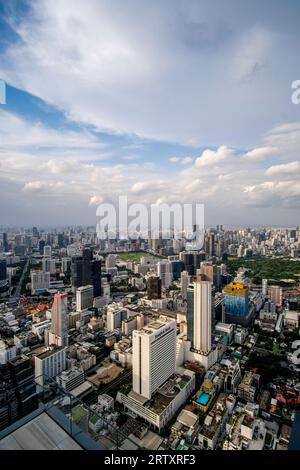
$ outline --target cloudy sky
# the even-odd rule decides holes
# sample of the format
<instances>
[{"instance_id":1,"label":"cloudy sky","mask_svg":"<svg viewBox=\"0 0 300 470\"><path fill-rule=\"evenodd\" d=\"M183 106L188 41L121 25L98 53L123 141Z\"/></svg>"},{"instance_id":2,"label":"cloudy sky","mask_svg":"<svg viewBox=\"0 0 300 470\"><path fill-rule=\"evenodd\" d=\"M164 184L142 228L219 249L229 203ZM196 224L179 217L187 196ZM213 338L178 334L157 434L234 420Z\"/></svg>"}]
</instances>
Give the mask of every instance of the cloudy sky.
<instances>
[{"instance_id":1,"label":"cloudy sky","mask_svg":"<svg viewBox=\"0 0 300 470\"><path fill-rule=\"evenodd\" d=\"M236 0L86 0L0 0L0 78L7 83L7 103L0 106L0 225L33 225L94 224L97 205L102 201L109 202L124 194L133 202L196 202L205 204L206 224L245 225L300 225L300 107L291 102L292 82L300 78L300 4L298 0L253 0L247 3Z\"/></svg>"}]
</instances>

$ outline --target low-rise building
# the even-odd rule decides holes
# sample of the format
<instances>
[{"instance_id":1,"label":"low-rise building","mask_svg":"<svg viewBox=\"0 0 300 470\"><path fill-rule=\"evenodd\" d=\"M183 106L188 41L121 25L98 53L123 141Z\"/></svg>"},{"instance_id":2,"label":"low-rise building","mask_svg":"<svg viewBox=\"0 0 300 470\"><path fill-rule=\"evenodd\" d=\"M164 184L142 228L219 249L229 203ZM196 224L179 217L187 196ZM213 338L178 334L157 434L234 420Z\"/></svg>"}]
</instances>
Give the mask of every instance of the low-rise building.
<instances>
[{"instance_id":1,"label":"low-rise building","mask_svg":"<svg viewBox=\"0 0 300 470\"><path fill-rule=\"evenodd\" d=\"M245 401L250 402L254 402L255 400L256 395L258 391L260 379L260 375L249 371L247 372L246 372L242 380L242 381L238 387L238 397Z\"/></svg>"},{"instance_id":2,"label":"low-rise building","mask_svg":"<svg viewBox=\"0 0 300 470\"><path fill-rule=\"evenodd\" d=\"M153 395L150 400L136 393L132 389L127 395L124 390L120 390L117 395L117 401L123 404L125 409L129 410L134 414L145 420L148 424L159 431L162 431L174 416L176 412L187 400L195 388L195 375L192 371L185 370L183 375L173 374Z\"/></svg>"},{"instance_id":3,"label":"low-rise building","mask_svg":"<svg viewBox=\"0 0 300 470\"><path fill-rule=\"evenodd\" d=\"M57 383L65 390L69 392L70 391L82 384L83 384L84 380L84 372L76 367L73 368L62 372L60 373L62 374L57 375L56 380Z\"/></svg>"},{"instance_id":4,"label":"low-rise building","mask_svg":"<svg viewBox=\"0 0 300 470\"><path fill-rule=\"evenodd\" d=\"M224 431L228 416L228 410L226 404L227 395L223 393L219 395L219 396L214 406L205 418L204 424L201 429L199 433L198 439L200 448L210 450L214 450L217 444L219 439L222 435Z\"/></svg>"}]
</instances>

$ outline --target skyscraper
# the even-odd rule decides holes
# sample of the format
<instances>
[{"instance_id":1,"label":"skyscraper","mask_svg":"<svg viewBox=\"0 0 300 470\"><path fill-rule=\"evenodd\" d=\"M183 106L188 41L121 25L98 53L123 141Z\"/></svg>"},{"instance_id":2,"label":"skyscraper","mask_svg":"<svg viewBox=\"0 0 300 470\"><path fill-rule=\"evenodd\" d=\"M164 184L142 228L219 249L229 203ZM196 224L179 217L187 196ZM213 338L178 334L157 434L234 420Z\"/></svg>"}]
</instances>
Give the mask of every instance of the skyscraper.
<instances>
[{"instance_id":1,"label":"skyscraper","mask_svg":"<svg viewBox=\"0 0 300 470\"><path fill-rule=\"evenodd\" d=\"M207 354L211 351L212 331L212 283L209 281L196 281L194 284L194 320L193 343L193 349L202 354Z\"/></svg>"},{"instance_id":2,"label":"skyscraper","mask_svg":"<svg viewBox=\"0 0 300 470\"><path fill-rule=\"evenodd\" d=\"M3 233L3 252L7 252L9 251L8 240L7 233Z\"/></svg>"},{"instance_id":3,"label":"skyscraper","mask_svg":"<svg viewBox=\"0 0 300 470\"><path fill-rule=\"evenodd\" d=\"M212 305L212 283L209 281L197 281L187 287L187 338L191 343L191 349L200 354L207 354L211 351L212 329L213 314Z\"/></svg>"},{"instance_id":4,"label":"skyscraper","mask_svg":"<svg viewBox=\"0 0 300 470\"><path fill-rule=\"evenodd\" d=\"M71 260L71 269L72 289L75 294L77 288L83 286L83 282L82 271L83 261L82 257L78 256L73 256Z\"/></svg>"},{"instance_id":5,"label":"skyscraper","mask_svg":"<svg viewBox=\"0 0 300 470\"><path fill-rule=\"evenodd\" d=\"M190 281L190 277L186 270L181 273L181 293L183 300L187 300L187 291Z\"/></svg>"},{"instance_id":6,"label":"skyscraper","mask_svg":"<svg viewBox=\"0 0 300 470\"><path fill-rule=\"evenodd\" d=\"M185 268L189 275L195 275L196 271L200 266L200 263L205 260L206 257L205 252L189 251L185 251L187 252L181 252L179 256L180 256L180 260L182 260L184 264Z\"/></svg>"},{"instance_id":7,"label":"skyscraper","mask_svg":"<svg viewBox=\"0 0 300 470\"><path fill-rule=\"evenodd\" d=\"M93 287L93 289L94 297L98 297L101 296L101 260L92 260L91 263L91 283Z\"/></svg>"},{"instance_id":8,"label":"skyscraper","mask_svg":"<svg viewBox=\"0 0 300 470\"><path fill-rule=\"evenodd\" d=\"M154 320L148 324L141 330L133 332L133 391L138 394L146 398L150 399L155 391L175 372L176 348L176 321L167 317L160 316L158 320Z\"/></svg>"},{"instance_id":9,"label":"skyscraper","mask_svg":"<svg viewBox=\"0 0 300 470\"><path fill-rule=\"evenodd\" d=\"M172 282L173 276L172 271L172 267L171 262L167 261L159 261L157 265L157 273L161 280L163 286L165 287L169 287Z\"/></svg>"},{"instance_id":10,"label":"skyscraper","mask_svg":"<svg viewBox=\"0 0 300 470\"><path fill-rule=\"evenodd\" d=\"M94 293L94 297L99 297L101 294L101 260L94 260L93 257L92 250L89 248L84 248L82 256L73 256L71 262L72 289L75 293L77 288L88 285L93 285Z\"/></svg>"},{"instance_id":11,"label":"skyscraper","mask_svg":"<svg viewBox=\"0 0 300 470\"><path fill-rule=\"evenodd\" d=\"M244 325L248 324L249 308L249 288L241 282L233 282L224 287L225 303L224 301L226 315L226 319L230 322L237 323Z\"/></svg>"},{"instance_id":12,"label":"skyscraper","mask_svg":"<svg viewBox=\"0 0 300 470\"><path fill-rule=\"evenodd\" d=\"M49 336L49 340L50 344L54 344L58 346L67 346L68 342L68 324L67 309L67 305L68 293L62 294L55 294L53 303L52 308L52 313L51 332Z\"/></svg>"},{"instance_id":13,"label":"skyscraper","mask_svg":"<svg viewBox=\"0 0 300 470\"><path fill-rule=\"evenodd\" d=\"M210 262L202 262L200 268L198 272L203 276L203 280L206 280L211 282L218 289L220 288L221 284L221 267L217 265Z\"/></svg>"},{"instance_id":14,"label":"skyscraper","mask_svg":"<svg viewBox=\"0 0 300 470\"><path fill-rule=\"evenodd\" d=\"M155 274L152 274L148 275L146 280L147 288L147 296L149 300L156 299L161 299L161 280L158 275L157 277Z\"/></svg>"},{"instance_id":15,"label":"skyscraper","mask_svg":"<svg viewBox=\"0 0 300 470\"><path fill-rule=\"evenodd\" d=\"M0 262L0 281L5 281L7 278L7 263L6 259L1 259Z\"/></svg>"},{"instance_id":16,"label":"skyscraper","mask_svg":"<svg viewBox=\"0 0 300 470\"><path fill-rule=\"evenodd\" d=\"M267 296L268 290L268 279L262 279L262 294L265 298Z\"/></svg>"}]
</instances>

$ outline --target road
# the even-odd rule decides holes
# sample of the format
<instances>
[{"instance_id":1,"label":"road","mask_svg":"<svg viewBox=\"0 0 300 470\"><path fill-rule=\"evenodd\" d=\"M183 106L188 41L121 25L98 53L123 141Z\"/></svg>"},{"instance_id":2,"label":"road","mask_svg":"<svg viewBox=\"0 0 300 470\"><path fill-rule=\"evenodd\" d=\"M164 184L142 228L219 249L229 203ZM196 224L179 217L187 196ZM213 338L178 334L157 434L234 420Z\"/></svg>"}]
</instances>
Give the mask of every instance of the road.
<instances>
[{"instance_id":1,"label":"road","mask_svg":"<svg viewBox=\"0 0 300 470\"><path fill-rule=\"evenodd\" d=\"M28 257L24 266L19 282L15 287L15 291L13 296L10 299L10 301L18 301L20 297L22 285L23 280L27 272L28 267L30 262L30 257Z\"/></svg>"}]
</instances>

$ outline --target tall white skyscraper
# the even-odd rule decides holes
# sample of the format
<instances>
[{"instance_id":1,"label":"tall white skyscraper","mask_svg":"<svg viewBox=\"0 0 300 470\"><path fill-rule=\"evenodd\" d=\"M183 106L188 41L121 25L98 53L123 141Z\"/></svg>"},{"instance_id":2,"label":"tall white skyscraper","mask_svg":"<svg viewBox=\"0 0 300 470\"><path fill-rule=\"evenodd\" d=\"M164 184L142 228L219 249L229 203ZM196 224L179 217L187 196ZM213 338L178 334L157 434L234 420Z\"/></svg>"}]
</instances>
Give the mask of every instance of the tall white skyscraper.
<instances>
[{"instance_id":1,"label":"tall white skyscraper","mask_svg":"<svg viewBox=\"0 0 300 470\"><path fill-rule=\"evenodd\" d=\"M209 281L196 281L194 284L194 302L193 335L193 349L203 354L207 354L211 351L212 337L212 283Z\"/></svg>"},{"instance_id":2,"label":"tall white skyscraper","mask_svg":"<svg viewBox=\"0 0 300 470\"><path fill-rule=\"evenodd\" d=\"M150 399L153 393L175 372L176 360L176 321L167 317L160 316L158 320L154 320L148 324L141 330L133 332L133 391L146 398Z\"/></svg>"},{"instance_id":3,"label":"tall white skyscraper","mask_svg":"<svg viewBox=\"0 0 300 470\"><path fill-rule=\"evenodd\" d=\"M67 311L68 313L67 303L68 295L67 293L61 294L57 293L54 297L54 301L52 306L51 331L49 337L50 344L54 344L57 346L67 346L68 342L68 318Z\"/></svg>"},{"instance_id":4,"label":"tall white skyscraper","mask_svg":"<svg viewBox=\"0 0 300 470\"><path fill-rule=\"evenodd\" d=\"M262 279L262 294L265 298L267 296L268 290L268 279Z\"/></svg>"}]
</instances>

